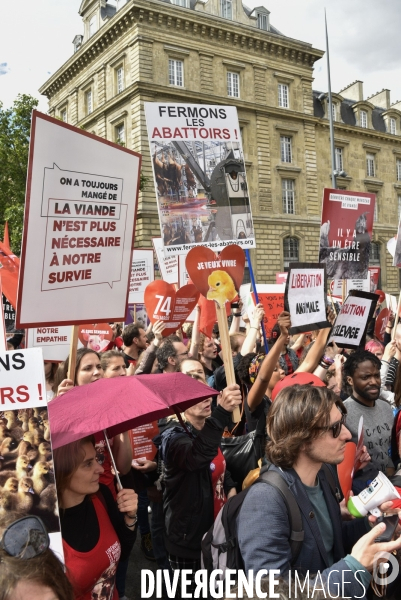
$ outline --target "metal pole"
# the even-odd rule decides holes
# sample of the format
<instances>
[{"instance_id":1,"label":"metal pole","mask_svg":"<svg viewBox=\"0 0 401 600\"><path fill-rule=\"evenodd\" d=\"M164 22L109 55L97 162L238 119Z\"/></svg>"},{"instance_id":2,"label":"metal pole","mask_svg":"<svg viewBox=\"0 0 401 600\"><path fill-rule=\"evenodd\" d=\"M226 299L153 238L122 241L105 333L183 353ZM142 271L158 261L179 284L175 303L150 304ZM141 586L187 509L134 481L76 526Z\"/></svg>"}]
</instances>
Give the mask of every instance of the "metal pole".
<instances>
[{"instance_id":1,"label":"metal pole","mask_svg":"<svg viewBox=\"0 0 401 600\"><path fill-rule=\"evenodd\" d=\"M336 190L336 174L335 176L336 168L335 154L334 133L332 103L331 83L330 70L329 46L327 25L326 8L325 11L325 22L326 44L327 71L328 83L328 90L329 112L330 138L331 152L332 174L332 188Z\"/></svg>"}]
</instances>

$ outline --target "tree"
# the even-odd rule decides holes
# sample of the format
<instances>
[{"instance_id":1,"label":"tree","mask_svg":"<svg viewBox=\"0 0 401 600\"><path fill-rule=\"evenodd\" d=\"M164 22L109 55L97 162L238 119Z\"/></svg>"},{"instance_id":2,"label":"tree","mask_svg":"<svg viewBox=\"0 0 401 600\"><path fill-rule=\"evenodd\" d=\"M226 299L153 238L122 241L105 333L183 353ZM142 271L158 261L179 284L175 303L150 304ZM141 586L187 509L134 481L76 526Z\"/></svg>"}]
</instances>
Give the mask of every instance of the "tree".
<instances>
[{"instance_id":1,"label":"tree","mask_svg":"<svg viewBox=\"0 0 401 600\"><path fill-rule=\"evenodd\" d=\"M10 241L12 249L19 256L21 245L28 160L29 144L32 110L38 106L38 100L29 95L19 94L10 109L5 109L0 101L0 235L3 240L4 222L9 221Z\"/></svg>"}]
</instances>

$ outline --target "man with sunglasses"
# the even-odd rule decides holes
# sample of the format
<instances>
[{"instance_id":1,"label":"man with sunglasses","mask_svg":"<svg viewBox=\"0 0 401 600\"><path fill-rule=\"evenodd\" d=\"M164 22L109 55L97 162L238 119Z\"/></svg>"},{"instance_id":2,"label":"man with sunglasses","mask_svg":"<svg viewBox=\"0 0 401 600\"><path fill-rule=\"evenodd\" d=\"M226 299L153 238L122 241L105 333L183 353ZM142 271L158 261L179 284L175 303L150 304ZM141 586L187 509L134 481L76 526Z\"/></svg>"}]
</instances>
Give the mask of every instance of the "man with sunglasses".
<instances>
[{"instance_id":1,"label":"man with sunglasses","mask_svg":"<svg viewBox=\"0 0 401 600\"><path fill-rule=\"evenodd\" d=\"M339 397L326 388L307 385L295 385L283 389L276 398L268 415L267 428L270 439L266 447L266 456L271 463L270 470L281 476L298 504L302 519L303 538L295 553L291 539L301 539L299 532L293 532L289 512L280 491L275 487L259 481L252 486L243 502L238 521L238 540L245 571L253 569L255 573L263 569L277 569L282 577L289 577L290 572L292 582L309 577L309 588L312 592L315 583L321 590L322 584L310 574L320 573L320 581L326 586L330 597L364 598L369 584L375 554L380 551L391 552L401 546L401 540L385 543L375 543L375 539L385 528L380 524L371 529L371 525L376 521L374 517L342 522L338 495L335 489L335 479L329 465L336 465L343 462L346 444L352 437L346 426L346 410ZM381 509L389 508L393 503L386 503Z\"/></svg>"}]
</instances>

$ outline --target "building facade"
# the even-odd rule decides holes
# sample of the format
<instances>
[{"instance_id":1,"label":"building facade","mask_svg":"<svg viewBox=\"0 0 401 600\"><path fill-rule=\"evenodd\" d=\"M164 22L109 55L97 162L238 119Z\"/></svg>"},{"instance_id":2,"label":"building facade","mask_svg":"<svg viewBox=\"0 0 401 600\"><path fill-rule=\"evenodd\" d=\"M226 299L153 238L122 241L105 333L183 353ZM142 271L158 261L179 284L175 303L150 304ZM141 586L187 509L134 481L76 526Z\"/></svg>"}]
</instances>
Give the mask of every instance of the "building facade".
<instances>
[{"instance_id":1,"label":"building facade","mask_svg":"<svg viewBox=\"0 0 401 600\"><path fill-rule=\"evenodd\" d=\"M284 36L270 22L270 12L263 7L250 11L238 0L133 0L114 2L103 0L83 0L80 9L85 33L74 37L74 54L39 90L49 99L49 113L107 139L124 144L143 155L143 174L149 179L139 199L135 244L148 247L152 237L160 234L143 105L145 101L233 105L237 107L243 144L258 248L252 252L258 282L275 282L275 273L284 270L292 260L317 261L323 187L331 187L330 145L326 95L312 90L314 64L324 53L307 43ZM385 247L388 239L396 232L401 201L401 113L397 104L391 106L387 90L364 101L361 82L356 82L338 94L334 94L336 159L339 165L337 188L372 191L379 195L375 222L372 264L382 266L382 287L393 294L399 291L398 274Z\"/></svg>"}]
</instances>

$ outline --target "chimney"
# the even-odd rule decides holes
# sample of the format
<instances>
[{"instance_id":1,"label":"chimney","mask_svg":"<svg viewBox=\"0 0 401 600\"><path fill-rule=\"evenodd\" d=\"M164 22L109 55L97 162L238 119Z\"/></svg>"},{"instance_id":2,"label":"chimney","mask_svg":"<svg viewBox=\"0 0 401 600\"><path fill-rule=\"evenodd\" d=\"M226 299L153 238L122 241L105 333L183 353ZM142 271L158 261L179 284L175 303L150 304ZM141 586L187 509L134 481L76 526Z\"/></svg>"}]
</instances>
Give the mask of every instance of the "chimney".
<instances>
[{"instance_id":1,"label":"chimney","mask_svg":"<svg viewBox=\"0 0 401 600\"><path fill-rule=\"evenodd\" d=\"M363 100L363 82L357 80L352 83L344 88L339 92L343 98L353 100L357 102Z\"/></svg>"},{"instance_id":2,"label":"chimney","mask_svg":"<svg viewBox=\"0 0 401 600\"><path fill-rule=\"evenodd\" d=\"M383 90L373 95L366 99L370 102L375 106L380 107L386 109L386 110L390 108L390 90L386 89L383 89Z\"/></svg>"},{"instance_id":3,"label":"chimney","mask_svg":"<svg viewBox=\"0 0 401 600\"><path fill-rule=\"evenodd\" d=\"M401 101L397 101L391 105L391 108L393 108L397 110L400 110L401 112Z\"/></svg>"}]
</instances>

